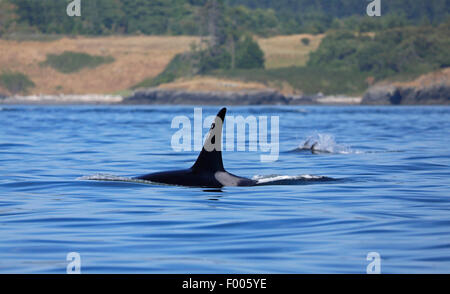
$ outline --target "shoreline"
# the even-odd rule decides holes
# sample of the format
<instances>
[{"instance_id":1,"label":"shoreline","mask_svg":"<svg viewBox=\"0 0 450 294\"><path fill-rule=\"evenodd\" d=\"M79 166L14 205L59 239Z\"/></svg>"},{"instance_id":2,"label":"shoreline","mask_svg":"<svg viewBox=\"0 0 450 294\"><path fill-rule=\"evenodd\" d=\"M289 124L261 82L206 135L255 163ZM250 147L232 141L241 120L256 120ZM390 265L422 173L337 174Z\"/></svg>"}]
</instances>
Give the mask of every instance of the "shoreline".
<instances>
[{"instance_id":1,"label":"shoreline","mask_svg":"<svg viewBox=\"0 0 450 294\"><path fill-rule=\"evenodd\" d=\"M190 91L159 88L139 89L129 96L105 94L85 94L81 95L71 94L48 95L10 96L0 96L0 105L206 105L233 105L238 106L281 105L290 106L294 105L343 106L366 105L450 105L450 88L445 86L435 87L429 87L425 89L399 88L384 85L372 87L363 97L354 97L342 95L330 95L326 96L321 94L311 95L297 95L283 94L276 90L270 89L235 91ZM401 102L395 99L397 97L401 97Z\"/></svg>"},{"instance_id":2,"label":"shoreline","mask_svg":"<svg viewBox=\"0 0 450 294\"><path fill-rule=\"evenodd\" d=\"M61 94L59 95L47 95L13 96L7 97L0 99L0 105L14 105L12 104L21 105L69 105L73 104L88 105L104 105L119 104L123 101L124 97L117 95L104 95L100 94L84 95L67 95Z\"/></svg>"},{"instance_id":3,"label":"shoreline","mask_svg":"<svg viewBox=\"0 0 450 294\"><path fill-rule=\"evenodd\" d=\"M284 95L277 91L271 89L265 90L239 91L192 91L176 90L156 88L136 90L131 96L109 95L96 94L86 95L63 94L55 95L40 95L0 97L0 105L71 105L75 104L82 105L243 105L241 106L250 105L359 105L363 97L352 97L341 95L336 95L325 96L320 94L316 95Z\"/></svg>"}]
</instances>

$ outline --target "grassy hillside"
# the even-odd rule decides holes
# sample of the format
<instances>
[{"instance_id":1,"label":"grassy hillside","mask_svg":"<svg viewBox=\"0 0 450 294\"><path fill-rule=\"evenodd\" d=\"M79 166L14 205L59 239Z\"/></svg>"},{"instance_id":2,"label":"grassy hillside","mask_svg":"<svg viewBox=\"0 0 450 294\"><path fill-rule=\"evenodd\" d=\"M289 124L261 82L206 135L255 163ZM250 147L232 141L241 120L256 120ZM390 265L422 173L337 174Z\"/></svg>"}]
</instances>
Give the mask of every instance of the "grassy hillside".
<instances>
[{"instance_id":1,"label":"grassy hillside","mask_svg":"<svg viewBox=\"0 0 450 294\"><path fill-rule=\"evenodd\" d=\"M304 66L309 58L309 54L317 49L324 35L313 35L301 34L299 35L280 36L265 38L257 38L257 41L263 51L265 58L265 68L268 69L279 69L300 66ZM192 78L195 74L192 73L193 65L196 61L191 59L189 53L185 53L176 56L158 76L150 76L133 86L133 88L146 87L154 87L163 84L172 82L179 78ZM247 80L251 80L251 75L256 70L241 70L239 71L209 71L206 75L213 75L217 77L222 76L226 76L226 78L231 78ZM270 87L274 87L281 90L291 87L286 85L286 81L278 81L275 83L270 83ZM301 41L306 38L311 41L307 45ZM256 71L266 75L265 69L260 69ZM245 73L249 73L249 78L245 78ZM234 73L238 76L233 77Z\"/></svg>"},{"instance_id":2,"label":"grassy hillside","mask_svg":"<svg viewBox=\"0 0 450 294\"><path fill-rule=\"evenodd\" d=\"M24 42L0 40L0 68L5 72L21 74L21 82L16 87L8 76L0 86L0 93L10 93L14 92L34 94L58 94L117 93L137 86L150 87L165 84L164 87L180 89L184 87L188 89L226 90L258 88L267 87L274 88L286 93L295 93L316 94L314 93L361 95L370 85L387 77L391 80L403 81L412 79L428 71L448 66L449 56L445 49L448 43L448 34L441 35L441 30L447 32L447 26L428 30L421 28L409 28L400 31L396 29L382 33L357 35L341 35L337 37L331 33L326 35L297 35L256 38L265 55L266 63L265 69L239 70L217 70L208 72L207 76L203 75L200 79L189 74L189 67L183 67L183 62L173 58L178 54L189 51L193 42L198 42L200 38L194 37L146 36L134 37L64 38L42 42L28 41ZM416 58L414 63L422 66L411 70L412 63L406 63L406 69L397 72L389 71L385 75L376 76L379 71L365 70L358 65L367 66L363 61L373 61L379 65L395 65L405 59L401 52L409 53L407 60L413 60L411 56ZM64 71L73 63L63 64L63 70L41 65L51 56L64 56L70 51L70 56L80 57L86 65L75 71ZM389 46L394 49L397 41L399 49L374 51L374 59L362 58L366 52L372 52L371 46ZM183 78L171 85L166 84L175 81L179 72ZM20 85L27 85L23 91L17 90ZM97 64L98 59L110 62ZM236 82L238 86L228 86ZM393 53L390 59L389 52ZM406 51L401 49L410 48Z\"/></svg>"},{"instance_id":3,"label":"grassy hillside","mask_svg":"<svg viewBox=\"0 0 450 294\"><path fill-rule=\"evenodd\" d=\"M408 80L423 74L445 68L450 66L450 57L448 49L450 45L450 21L434 27L428 25L389 29L381 32L362 33L352 30L343 29L329 32L325 37L321 35L315 36L309 35L281 36L263 39L261 37L258 41L265 54L266 60L266 68L244 69L238 69L232 70L228 67L216 67L200 74L204 75L211 75L216 77L246 81L255 81L280 90L313 94L321 92L325 94L337 94L360 95L371 85L384 79L395 80ZM191 76L191 72L195 72L195 65L187 54L173 59L168 67L155 79L147 79L138 86L152 86L173 81L181 77L185 78Z\"/></svg>"},{"instance_id":4,"label":"grassy hillside","mask_svg":"<svg viewBox=\"0 0 450 294\"><path fill-rule=\"evenodd\" d=\"M175 55L189 50L191 43L200 41L197 37L145 36L135 37L62 38L55 40L46 40L45 42L0 40L0 69L25 73L36 86L27 90L31 94L47 93L45 94L72 93L82 94L91 93L111 93L125 90L142 82L141 86L151 86L155 84L148 84L156 76L163 71ZM309 52L317 48L323 35L292 35L257 39L266 56L266 69L276 69L281 67L300 66L307 62ZM0 84L0 93L11 93L8 89ZM310 45L304 45L301 41L304 37L311 40ZM97 64L98 59L108 59L106 63ZM56 65L56 69L50 66L42 66L47 63ZM58 56L62 57L63 63L58 61ZM86 65L79 68L80 63ZM48 61L48 56L53 62Z\"/></svg>"},{"instance_id":5,"label":"grassy hillside","mask_svg":"<svg viewBox=\"0 0 450 294\"><path fill-rule=\"evenodd\" d=\"M351 70L340 70L303 67L288 67L263 70L260 69L250 70L216 71L211 74L217 77L237 79L243 81L253 81L261 83L273 88L279 89L283 92L288 92L307 94L316 94L320 92L326 95L344 94L351 95L361 95L367 89L368 85L367 78L370 75Z\"/></svg>"},{"instance_id":6,"label":"grassy hillside","mask_svg":"<svg viewBox=\"0 0 450 294\"><path fill-rule=\"evenodd\" d=\"M146 78L155 76L161 72L175 55L188 50L191 43L198 38L185 36L173 37L143 36L139 37L110 37L88 38L84 37L72 38L62 38L58 40L42 42L32 41L14 41L0 40L0 69L3 71L24 73L36 86L28 89L28 93L33 94L43 93L47 94L70 93L82 94L91 93L110 93L127 89ZM40 65L46 61L48 56L59 56L66 51L75 52L81 55L84 63L88 61L88 65L73 72L65 73L48 66ZM11 93L6 86L0 84L0 93ZM99 59L107 58L111 63L97 64ZM67 64L63 63L63 69L72 69L72 63ZM82 54L97 57L93 59ZM96 66L91 69L92 61Z\"/></svg>"},{"instance_id":7,"label":"grassy hillside","mask_svg":"<svg viewBox=\"0 0 450 294\"><path fill-rule=\"evenodd\" d=\"M324 35L320 35L298 34L299 35L278 36L267 38L259 38L258 42L265 55L265 66L267 69L271 69L294 66L304 66L309 58L309 53L317 49ZM306 39L310 40L308 45L303 43L301 39Z\"/></svg>"}]
</instances>

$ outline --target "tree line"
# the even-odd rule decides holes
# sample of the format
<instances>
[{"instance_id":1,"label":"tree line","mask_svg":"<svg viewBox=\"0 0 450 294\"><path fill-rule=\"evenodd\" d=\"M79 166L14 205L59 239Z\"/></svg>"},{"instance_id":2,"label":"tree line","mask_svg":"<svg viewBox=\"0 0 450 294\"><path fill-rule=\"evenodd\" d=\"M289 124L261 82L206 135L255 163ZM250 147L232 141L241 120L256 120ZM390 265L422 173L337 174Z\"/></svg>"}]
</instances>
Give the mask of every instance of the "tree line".
<instances>
[{"instance_id":1,"label":"tree line","mask_svg":"<svg viewBox=\"0 0 450 294\"><path fill-rule=\"evenodd\" d=\"M69 17L66 13L66 7L72 1L68 0L0 0L0 33L20 31L35 32L46 34L102 35L113 34L177 35L202 35L205 31L201 18L202 10L209 1L183 0L81 0L81 17ZM264 34L275 33L272 28L276 28L278 20L273 10L250 9L243 6L233 7L225 4L223 0L218 0L224 8L224 13L235 18L237 23L256 34Z\"/></svg>"},{"instance_id":2,"label":"tree line","mask_svg":"<svg viewBox=\"0 0 450 294\"><path fill-rule=\"evenodd\" d=\"M421 26L389 29L375 34L362 33L346 30L340 30L331 32L325 37L316 51L311 53L308 63L308 67L322 68L345 69L359 72L372 74L377 80L404 73L413 74L419 74L450 66L450 20L435 27L429 26Z\"/></svg>"},{"instance_id":3,"label":"tree line","mask_svg":"<svg viewBox=\"0 0 450 294\"><path fill-rule=\"evenodd\" d=\"M97 35L112 34L183 35L201 35L206 30L201 21L202 9L210 0L82 0L82 17L67 17L65 8L72 0L0 0L0 32L19 30L35 31L46 34L78 34ZM368 1L362 0L276 0L217 0L224 9L225 16L234 18L235 22L252 33L265 36L269 35L303 33L322 33L331 28L351 27L363 31L371 31L389 28L422 24L438 25L449 18L450 0L431 0L427 1L405 0L396 0L382 1L382 17L370 18L365 14Z\"/></svg>"}]
</instances>

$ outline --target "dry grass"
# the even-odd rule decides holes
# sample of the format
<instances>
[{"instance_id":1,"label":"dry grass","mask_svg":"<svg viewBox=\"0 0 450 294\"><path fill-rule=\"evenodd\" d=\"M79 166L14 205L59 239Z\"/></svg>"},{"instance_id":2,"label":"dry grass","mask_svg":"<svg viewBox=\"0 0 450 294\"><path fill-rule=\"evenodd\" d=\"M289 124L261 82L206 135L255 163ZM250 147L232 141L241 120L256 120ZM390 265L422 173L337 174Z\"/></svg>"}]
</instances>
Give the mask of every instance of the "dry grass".
<instances>
[{"instance_id":1,"label":"dry grass","mask_svg":"<svg viewBox=\"0 0 450 294\"><path fill-rule=\"evenodd\" d=\"M197 37L179 36L114 36L108 37L89 38L85 37L67 38L47 42L31 41L14 41L0 40L0 71L23 72L35 83L36 87L29 90L30 94L61 94L119 93L145 79L157 76L176 54L189 50L190 44L198 39ZM309 52L316 49L324 35L293 35L258 39L259 44L265 53L267 69L291 66L301 66L306 63ZM47 54L60 54L65 51L71 51L87 53L92 55L113 56L116 62L102 65L92 69L86 68L76 73L66 74L61 73L49 67L45 67L38 65L46 59ZM173 85L164 87L186 88L195 90L206 89L232 90L247 89L261 89L263 85L254 83L237 83L233 81L221 81L210 79L201 78L193 81L179 81ZM308 46L303 45L301 41L305 36L311 40ZM9 93L6 89L0 88L0 93Z\"/></svg>"},{"instance_id":2,"label":"dry grass","mask_svg":"<svg viewBox=\"0 0 450 294\"><path fill-rule=\"evenodd\" d=\"M177 90L196 91L241 91L256 90L267 89L267 86L261 83L253 82L244 82L238 81L205 76L199 76L191 79L180 79L172 83L163 84L158 87L160 88Z\"/></svg>"},{"instance_id":3,"label":"dry grass","mask_svg":"<svg viewBox=\"0 0 450 294\"><path fill-rule=\"evenodd\" d=\"M31 94L55 94L62 93L69 94L110 93L126 89L139 82L145 78L155 76L161 72L175 55L189 49L190 43L198 39L194 37L147 36L117 37L88 38L84 37L72 38L65 38L55 41L48 42L28 41L23 42L0 40L0 70L5 70L22 72L32 79L37 86L30 90ZM93 69L84 69L76 73L68 74L62 74L49 67L43 67L38 64L45 61L48 53L59 54L65 51L83 52L94 55L114 56L115 62L109 64L105 64ZM0 92L7 93L6 89L0 88Z\"/></svg>"},{"instance_id":4,"label":"dry grass","mask_svg":"<svg viewBox=\"0 0 450 294\"><path fill-rule=\"evenodd\" d=\"M300 35L279 36L268 38L261 38L257 39L258 42L265 54L266 60L266 69L294 66L304 66L308 60L308 56L310 52L317 49L324 35L318 35L298 34ZM199 77L180 79L172 83L160 85L161 88L192 91L231 91L254 90L258 90L270 88L276 89L285 94L300 94L300 92L292 88L287 82L281 83L270 83L266 85L262 83L252 82L245 82L236 80L222 79L211 77L203 76ZM307 46L300 42L302 38L309 38L311 43Z\"/></svg>"},{"instance_id":5,"label":"dry grass","mask_svg":"<svg viewBox=\"0 0 450 294\"><path fill-rule=\"evenodd\" d=\"M402 87L414 87L419 89L434 86L450 86L450 68L446 68L441 70L440 70L422 75L412 81L404 82L396 82L392 84Z\"/></svg>"},{"instance_id":6,"label":"dry grass","mask_svg":"<svg viewBox=\"0 0 450 294\"><path fill-rule=\"evenodd\" d=\"M265 54L266 60L266 68L268 69L295 66L303 66L307 63L309 53L317 49L324 35L320 35L298 34L300 35L279 36L268 38L264 38L258 39L258 42ZM304 45L301 41L302 38L310 38L310 45Z\"/></svg>"}]
</instances>

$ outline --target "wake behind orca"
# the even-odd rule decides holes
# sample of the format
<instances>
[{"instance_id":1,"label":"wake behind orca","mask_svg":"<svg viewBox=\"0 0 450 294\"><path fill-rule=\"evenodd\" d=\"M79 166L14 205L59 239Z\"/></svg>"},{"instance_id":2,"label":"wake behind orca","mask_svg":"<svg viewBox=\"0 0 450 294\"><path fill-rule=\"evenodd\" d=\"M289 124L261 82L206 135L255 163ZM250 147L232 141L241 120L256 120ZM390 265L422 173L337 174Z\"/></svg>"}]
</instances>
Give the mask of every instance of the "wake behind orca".
<instances>
[{"instance_id":1,"label":"wake behind orca","mask_svg":"<svg viewBox=\"0 0 450 294\"><path fill-rule=\"evenodd\" d=\"M225 186L255 186L258 182L254 180L237 176L230 173L225 170L223 165L221 149L222 133L222 128L226 113L226 108L222 108L217 115L210 129L202 149L196 161L193 166L187 169L153 173L137 177L134 179L142 180L171 185L198 187L219 188Z\"/></svg>"}]
</instances>

